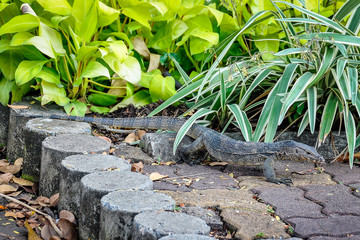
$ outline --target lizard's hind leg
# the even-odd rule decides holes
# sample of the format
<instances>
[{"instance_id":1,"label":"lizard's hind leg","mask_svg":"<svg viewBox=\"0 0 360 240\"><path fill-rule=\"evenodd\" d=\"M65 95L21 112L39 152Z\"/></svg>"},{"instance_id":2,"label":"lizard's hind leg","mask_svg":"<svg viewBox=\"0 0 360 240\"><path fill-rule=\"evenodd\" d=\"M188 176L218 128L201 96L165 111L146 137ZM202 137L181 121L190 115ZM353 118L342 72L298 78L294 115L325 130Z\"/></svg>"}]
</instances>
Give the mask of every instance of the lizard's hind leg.
<instances>
[{"instance_id":1,"label":"lizard's hind leg","mask_svg":"<svg viewBox=\"0 0 360 240\"><path fill-rule=\"evenodd\" d=\"M182 146L179 150L180 160L181 160L191 165L194 164L199 164L205 160L207 153L205 145L203 143L202 137L197 138L192 144Z\"/></svg>"},{"instance_id":2,"label":"lizard's hind leg","mask_svg":"<svg viewBox=\"0 0 360 240\"><path fill-rule=\"evenodd\" d=\"M286 186L290 186L290 184L293 184L292 180L289 178L276 178L275 173L273 166L273 162L277 157L274 155L270 155L272 156L267 157L264 163L263 168L263 172L267 180L267 181L279 184L285 184Z\"/></svg>"}]
</instances>

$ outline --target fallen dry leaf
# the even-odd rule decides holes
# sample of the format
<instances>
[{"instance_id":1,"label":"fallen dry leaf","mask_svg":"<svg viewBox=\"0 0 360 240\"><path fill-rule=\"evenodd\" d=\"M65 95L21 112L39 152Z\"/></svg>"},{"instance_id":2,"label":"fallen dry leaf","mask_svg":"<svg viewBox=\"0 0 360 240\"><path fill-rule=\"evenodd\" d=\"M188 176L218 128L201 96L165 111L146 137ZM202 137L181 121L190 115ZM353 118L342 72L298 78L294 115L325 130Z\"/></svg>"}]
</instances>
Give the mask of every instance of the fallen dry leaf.
<instances>
[{"instance_id":1,"label":"fallen dry leaf","mask_svg":"<svg viewBox=\"0 0 360 240\"><path fill-rule=\"evenodd\" d=\"M102 139L105 140L111 144L112 143L111 139L105 136L98 135L97 137Z\"/></svg>"},{"instance_id":2,"label":"fallen dry leaf","mask_svg":"<svg viewBox=\"0 0 360 240\"><path fill-rule=\"evenodd\" d=\"M11 164L6 161L8 160L3 159L1 160L0 161L0 167L5 166L7 166Z\"/></svg>"},{"instance_id":3,"label":"fallen dry leaf","mask_svg":"<svg viewBox=\"0 0 360 240\"><path fill-rule=\"evenodd\" d=\"M17 191L6 195L13 197L16 197L20 195L23 191L21 190L19 191Z\"/></svg>"},{"instance_id":4,"label":"fallen dry leaf","mask_svg":"<svg viewBox=\"0 0 360 240\"><path fill-rule=\"evenodd\" d=\"M25 223L25 227L27 228L28 232L28 240L42 240L35 232L26 220Z\"/></svg>"},{"instance_id":5,"label":"fallen dry leaf","mask_svg":"<svg viewBox=\"0 0 360 240\"><path fill-rule=\"evenodd\" d=\"M49 240L61 240L61 238L56 236L52 236L52 238L51 236Z\"/></svg>"},{"instance_id":6,"label":"fallen dry leaf","mask_svg":"<svg viewBox=\"0 0 360 240\"><path fill-rule=\"evenodd\" d=\"M160 59L161 55L157 54L150 53L150 57L149 66L147 70L147 72L148 72L158 69L160 64Z\"/></svg>"},{"instance_id":7,"label":"fallen dry leaf","mask_svg":"<svg viewBox=\"0 0 360 240\"><path fill-rule=\"evenodd\" d=\"M49 202L50 206L53 207L57 206L59 201L59 193L57 193L50 197Z\"/></svg>"},{"instance_id":8,"label":"fallen dry leaf","mask_svg":"<svg viewBox=\"0 0 360 240\"><path fill-rule=\"evenodd\" d=\"M5 184L1 184L3 185L0 185L0 193L6 194L17 191L18 188L10 185Z\"/></svg>"},{"instance_id":9,"label":"fallen dry leaf","mask_svg":"<svg viewBox=\"0 0 360 240\"><path fill-rule=\"evenodd\" d=\"M136 136L134 132L130 133L125 139L124 142L127 143L132 143L136 141Z\"/></svg>"},{"instance_id":10,"label":"fallen dry leaf","mask_svg":"<svg viewBox=\"0 0 360 240\"><path fill-rule=\"evenodd\" d=\"M136 51L142 56L146 59L149 60L150 58L150 52L146 45L145 41L144 41L143 37L139 36L136 36L131 38L131 41L134 47L135 51Z\"/></svg>"},{"instance_id":11,"label":"fallen dry leaf","mask_svg":"<svg viewBox=\"0 0 360 240\"><path fill-rule=\"evenodd\" d=\"M6 173L10 173L14 174L18 173L21 169L21 165L8 165L10 166L6 166L0 167L0 171Z\"/></svg>"},{"instance_id":12,"label":"fallen dry leaf","mask_svg":"<svg viewBox=\"0 0 360 240\"><path fill-rule=\"evenodd\" d=\"M161 175L161 174L157 172L152 172L154 173L151 173L149 178L153 181L161 180L162 179L170 177L167 175Z\"/></svg>"},{"instance_id":13,"label":"fallen dry leaf","mask_svg":"<svg viewBox=\"0 0 360 240\"><path fill-rule=\"evenodd\" d=\"M15 160L14 165L18 166L22 166L23 162L23 158L17 158L19 159Z\"/></svg>"},{"instance_id":14,"label":"fallen dry leaf","mask_svg":"<svg viewBox=\"0 0 360 240\"><path fill-rule=\"evenodd\" d=\"M57 224L60 229L64 239L69 240L76 240L77 238L76 230L74 226L69 220L62 218L60 218Z\"/></svg>"},{"instance_id":15,"label":"fallen dry leaf","mask_svg":"<svg viewBox=\"0 0 360 240\"><path fill-rule=\"evenodd\" d=\"M41 205L42 206L49 206L50 202L49 198L42 196L38 197L35 201L37 203Z\"/></svg>"},{"instance_id":16,"label":"fallen dry leaf","mask_svg":"<svg viewBox=\"0 0 360 240\"><path fill-rule=\"evenodd\" d=\"M208 164L211 166L225 166L229 164L226 162L212 162Z\"/></svg>"},{"instance_id":17,"label":"fallen dry leaf","mask_svg":"<svg viewBox=\"0 0 360 240\"><path fill-rule=\"evenodd\" d=\"M8 104L7 106L13 109L29 109L29 106L21 105L12 105Z\"/></svg>"},{"instance_id":18,"label":"fallen dry leaf","mask_svg":"<svg viewBox=\"0 0 360 240\"><path fill-rule=\"evenodd\" d=\"M142 162L137 162L139 163L135 163L131 165L131 171L133 172L137 172L142 173L143 171L144 166Z\"/></svg>"},{"instance_id":19,"label":"fallen dry leaf","mask_svg":"<svg viewBox=\"0 0 360 240\"><path fill-rule=\"evenodd\" d=\"M16 217L19 218L25 218L25 214L22 212L16 212Z\"/></svg>"},{"instance_id":20,"label":"fallen dry leaf","mask_svg":"<svg viewBox=\"0 0 360 240\"><path fill-rule=\"evenodd\" d=\"M28 180L20 178L13 177L13 178L12 180L19 185L24 186L33 186L34 184L34 183Z\"/></svg>"},{"instance_id":21,"label":"fallen dry leaf","mask_svg":"<svg viewBox=\"0 0 360 240\"><path fill-rule=\"evenodd\" d=\"M3 173L5 174L0 174L0 178L3 182L4 183L9 183L13 176L13 174L9 173Z\"/></svg>"},{"instance_id":22,"label":"fallen dry leaf","mask_svg":"<svg viewBox=\"0 0 360 240\"><path fill-rule=\"evenodd\" d=\"M48 240L52 238L50 237L55 237L55 236L57 237L58 235L51 225L48 223L44 223L46 224L42 227L41 232L41 237L46 240Z\"/></svg>"},{"instance_id":23,"label":"fallen dry leaf","mask_svg":"<svg viewBox=\"0 0 360 240\"><path fill-rule=\"evenodd\" d=\"M147 132L144 130L138 130L136 131L137 135L136 133L137 140L140 140Z\"/></svg>"},{"instance_id":24,"label":"fallen dry leaf","mask_svg":"<svg viewBox=\"0 0 360 240\"><path fill-rule=\"evenodd\" d=\"M17 219L17 216L15 212L10 211L6 211L5 213L5 217L14 217L12 218Z\"/></svg>"},{"instance_id":25,"label":"fallen dry leaf","mask_svg":"<svg viewBox=\"0 0 360 240\"><path fill-rule=\"evenodd\" d=\"M75 216L69 211L65 210L61 210L59 214L59 217L65 219L66 219L72 223L75 223L76 219L75 221Z\"/></svg>"},{"instance_id":26,"label":"fallen dry leaf","mask_svg":"<svg viewBox=\"0 0 360 240\"><path fill-rule=\"evenodd\" d=\"M116 150L115 148L111 148L109 151L110 155L111 154Z\"/></svg>"}]
</instances>

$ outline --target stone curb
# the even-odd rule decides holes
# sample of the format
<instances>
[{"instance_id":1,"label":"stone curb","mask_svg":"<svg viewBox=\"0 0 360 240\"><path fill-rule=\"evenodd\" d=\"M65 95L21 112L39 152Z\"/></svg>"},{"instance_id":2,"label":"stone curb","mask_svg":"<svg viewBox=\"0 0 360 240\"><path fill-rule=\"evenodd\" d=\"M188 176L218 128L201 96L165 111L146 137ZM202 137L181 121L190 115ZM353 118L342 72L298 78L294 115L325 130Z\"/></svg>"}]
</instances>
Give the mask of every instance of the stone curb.
<instances>
[{"instance_id":1,"label":"stone curb","mask_svg":"<svg viewBox=\"0 0 360 240\"><path fill-rule=\"evenodd\" d=\"M80 202L80 184L81 178L88 174L99 171L117 170L124 171L131 171L131 165L124 160L111 155L93 154L88 154L86 155L73 155L65 158L61 163L60 178L60 182L59 189L60 197L58 207L59 211L62 210L67 210L73 213L77 217L79 216Z\"/></svg>"},{"instance_id":2,"label":"stone curb","mask_svg":"<svg viewBox=\"0 0 360 240\"><path fill-rule=\"evenodd\" d=\"M59 189L61 161L68 156L80 154L85 154L96 153L100 154L104 152L108 152L110 149L110 143L102 139L92 136L88 135L72 134L65 134L61 135L55 136L50 136L45 139L42 143L42 152L40 176L39 189L40 194L44 196L49 197L56 193L58 193Z\"/></svg>"},{"instance_id":3,"label":"stone curb","mask_svg":"<svg viewBox=\"0 0 360 240\"><path fill-rule=\"evenodd\" d=\"M152 191L116 191L108 194L101 198L100 229L99 239L131 239L133 220L136 215L142 212L151 211L164 210L173 211L175 207L175 201L170 196Z\"/></svg>"},{"instance_id":4,"label":"stone curb","mask_svg":"<svg viewBox=\"0 0 360 240\"><path fill-rule=\"evenodd\" d=\"M34 182L38 182L40 177L41 153L42 147L42 143L45 138L49 136L55 136L61 134L82 134L91 135L91 127L88 123L78 122L71 122L63 120L50 119L36 118L37 119L32 119L27 122L24 131L24 144L25 142L23 169L22 174L23 178L30 180Z\"/></svg>"},{"instance_id":5,"label":"stone curb","mask_svg":"<svg viewBox=\"0 0 360 240\"><path fill-rule=\"evenodd\" d=\"M9 123L9 118L10 110L8 107L4 107L0 102L0 147L5 146L7 143Z\"/></svg>"},{"instance_id":6,"label":"stone curb","mask_svg":"<svg viewBox=\"0 0 360 240\"><path fill-rule=\"evenodd\" d=\"M24 130L27 122L33 118L28 117L28 115L39 115L44 114L44 110L39 103L34 104L30 104L30 102L26 101L20 101L22 102L17 102L12 105L28 107L24 109L15 109L11 108L9 118L9 125L7 143L7 158L10 162L14 162L17 158L24 157ZM63 111L61 111L59 107L54 105L47 106L47 110L46 114L66 115Z\"/></svg>"},{"instance_id":7,"label":"stone curb","mask_svg":"<svg viewBox=\"0 0 360 240\"><path fill-rule=\"evenodd\" d=\"M146 240L155 240L167 235L176 234L184 234L207 235L210 233L210 227L202 220L198 218L181 213L168 212L160 211L155 211L151 212L144 212L139 214L135 216L133 226L133 233L132 240L140 240L138 239Z\"/></svg>"}]
</instances>

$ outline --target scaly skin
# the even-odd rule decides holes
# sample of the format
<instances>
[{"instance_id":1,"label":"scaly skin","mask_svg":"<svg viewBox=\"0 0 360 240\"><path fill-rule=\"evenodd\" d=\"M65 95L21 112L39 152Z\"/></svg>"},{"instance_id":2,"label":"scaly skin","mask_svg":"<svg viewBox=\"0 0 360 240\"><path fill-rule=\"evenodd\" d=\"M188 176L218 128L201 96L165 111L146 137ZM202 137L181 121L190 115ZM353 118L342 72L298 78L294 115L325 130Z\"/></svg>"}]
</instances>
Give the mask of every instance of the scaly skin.
<instances>
[{"instance_id":1,"label":"scaly skin","mask_svg":"<svg viewBox=\"0 0 360 240\"><path fill-rule=\"evenodd\" d=\"M311 161L317 163L325 163L324 159L314 148L307 145L290 140L271 143L238 141L217 132L211 129L195 124L194 124L186 134L196 140L190 145L183 146L180 150L180 157L186 162L193 163L192 155L197 151L206 149L212 157L220 161L226 162L236 165L263 165L264 174L268 181L276 183L280 183L288 185L291 183L291 179L277 179L272 165L273 159L300 161ZM163 117L127 118L104 118L82 117L51 115L29 115L28 117L37 117L77 121L102 124L117 127L135 129L139 128L148 129L157 129L178 131L186 121L178 118Z\"/></svg>"}]
</instances>

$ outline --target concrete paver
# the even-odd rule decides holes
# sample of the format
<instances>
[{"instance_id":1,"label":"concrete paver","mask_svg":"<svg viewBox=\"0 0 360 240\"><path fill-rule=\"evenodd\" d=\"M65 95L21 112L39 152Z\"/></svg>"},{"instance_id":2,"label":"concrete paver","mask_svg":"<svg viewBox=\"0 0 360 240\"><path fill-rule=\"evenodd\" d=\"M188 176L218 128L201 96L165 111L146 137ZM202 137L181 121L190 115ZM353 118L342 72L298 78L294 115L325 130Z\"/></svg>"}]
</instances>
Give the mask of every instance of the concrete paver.
<instances>
[{"instance_id":1,"label":"concrete paver","mask_svg":"<svg viewBox=\"0 0 360 240\"><path fill-rule=\"evenodd\" d=\"M335 164L328 164L324 166L325 172L328 173L333 176L333 180L339 183L347 185L356 183L360 183L360 167L356 166L354 166L351 170L349 166L350 165L338 163L333 163Z\"/></svg>"},{"instance_id":2,"label":"concrete paver","mask_svg":"<svg viewBox=\"0 0 360 240\"><path fill-rule=\"evenodd\" d=\"M304 191L300 189L295 187L279 188L268 188L264 187L255 189L255 191L260 199L266 203L274 207L277 215L282 219L286 219L294 217L322 218L327 216L321 213L322 207L319 205L309 200L304 198ZM283 200L286 199L286 201Z\"/></svg>"},{"instance_id":3,"label":"concrete paver","mask_svg":"<svg viewBox=\"0 0 360 240\"><path fill-rule=\"evenodd\" d=\"M318 235L336 237L343 237L349 235L360 235L360 216L353 216L347 215L341 216L337 215L332 217L312 219L313 218L293 218L286 220L291 223L295 228L296 235L302 238L307 238Z\"/></svg>"},{"instance_id":4,"label":"concrete paver","mask_svg":"<svg viewBox=\"0 0 360 240\"><path fill-rule=\"evenodd\" d=\"M339 214L344 215L344 214L351 215L360 215L360 198L356 197L351 193L351 189L346 186L338 184L338 185L327 186L321 185L304 186L303 189L306 190L305 197L323 206L324 207L322 211L324 214L331 215Z\"/></svg>"}]
</instances>

